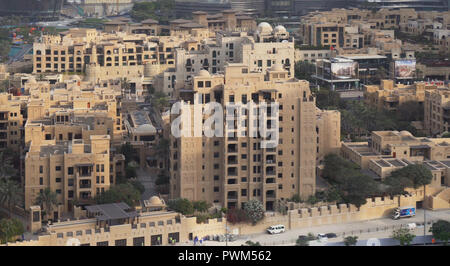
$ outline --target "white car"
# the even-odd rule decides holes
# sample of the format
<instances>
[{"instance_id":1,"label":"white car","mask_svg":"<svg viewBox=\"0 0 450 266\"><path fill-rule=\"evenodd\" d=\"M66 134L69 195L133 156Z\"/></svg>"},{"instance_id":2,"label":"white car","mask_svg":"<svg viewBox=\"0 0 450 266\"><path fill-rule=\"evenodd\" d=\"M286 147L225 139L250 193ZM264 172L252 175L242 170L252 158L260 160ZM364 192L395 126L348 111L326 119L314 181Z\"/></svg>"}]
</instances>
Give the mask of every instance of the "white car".
<instances>
[{"instance_id":1,"label":"white car","mask_svg":"<svg viewBox=\"0 0 450 266\"><path fill-rule=\"evenodd\" d=\"M267 230L268 233L273 234L277 234L285 232L285 226L283 225L273 225L275 226L270 226Z\"/></svg>"},{"instance_id":2,"label":"white car","mask_svg":"<svg viewBox=\"0 0 450 266\"><path fill-rule=\"evenodd\" d=\"M324 234L320 233L317 235L317 239L321 242L325 242L328 241L328 237Z\"/></svg>"}]
</instances>

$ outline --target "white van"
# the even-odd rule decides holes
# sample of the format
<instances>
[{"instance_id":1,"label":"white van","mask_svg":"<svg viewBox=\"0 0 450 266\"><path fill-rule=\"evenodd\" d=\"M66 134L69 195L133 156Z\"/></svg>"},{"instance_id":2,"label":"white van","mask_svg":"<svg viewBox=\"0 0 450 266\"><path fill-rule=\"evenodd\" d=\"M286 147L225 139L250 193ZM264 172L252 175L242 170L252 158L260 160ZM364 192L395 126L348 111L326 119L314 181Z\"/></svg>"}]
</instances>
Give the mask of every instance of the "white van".
<instances>
[{"instance_id":1,"label":"white van","mask_svg":"<svg viewBox=\"0 0 450 266\"><path fill-rule=\"evenodd\" d=\"M268 233L273 234L277 234L285 232L285 226L283 225L273 225L275 226L270 226L267 230Z\"/></svg>"}]
</instances>

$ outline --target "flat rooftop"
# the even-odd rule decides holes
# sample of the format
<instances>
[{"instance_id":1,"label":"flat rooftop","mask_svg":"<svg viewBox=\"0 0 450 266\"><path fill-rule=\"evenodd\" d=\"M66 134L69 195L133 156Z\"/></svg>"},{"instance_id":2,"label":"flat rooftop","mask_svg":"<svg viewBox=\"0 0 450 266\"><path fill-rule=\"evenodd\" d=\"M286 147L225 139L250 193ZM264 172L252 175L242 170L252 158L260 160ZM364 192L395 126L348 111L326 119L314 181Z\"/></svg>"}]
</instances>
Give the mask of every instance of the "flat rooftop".
<instances>
[{"instance_id":1,"label":"flat rooftop","mask_svg":"<svg viewBox=\"0 0 450 266\"><path fill-rule=\"evenodd\" d=\"M112 220L130 218L137 217L138 215L137 211L132 211L130 207L126 203L122 202L120 203L116 203L96 205L87 206L85 207L88 212L93 215L99 220L103 221L108 220Z\"/></svg>"}]
</instances>

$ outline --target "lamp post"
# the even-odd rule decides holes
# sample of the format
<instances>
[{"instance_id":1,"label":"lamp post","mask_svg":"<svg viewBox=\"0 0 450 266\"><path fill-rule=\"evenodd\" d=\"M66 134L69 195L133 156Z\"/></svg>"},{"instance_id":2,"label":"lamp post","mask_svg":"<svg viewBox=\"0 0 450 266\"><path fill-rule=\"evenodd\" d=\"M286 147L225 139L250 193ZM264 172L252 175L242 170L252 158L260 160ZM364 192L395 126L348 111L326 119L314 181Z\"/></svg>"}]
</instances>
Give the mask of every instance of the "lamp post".
<instances>
[{"instance_id":1,"label":"lamp post","mask_svg":"<svg viewBox=\"0 0 450 266\"><path fill-rule=\"evenodd\" d=\"M423 202L422 206L423 204L424 216L424 239L423 241L425 246L426 244L426 213L425 198L426 200L425 195L425 191L426 185L424 185L424 189L423 194L424 192L423 198Z\"/></svg>"}]
</instances>

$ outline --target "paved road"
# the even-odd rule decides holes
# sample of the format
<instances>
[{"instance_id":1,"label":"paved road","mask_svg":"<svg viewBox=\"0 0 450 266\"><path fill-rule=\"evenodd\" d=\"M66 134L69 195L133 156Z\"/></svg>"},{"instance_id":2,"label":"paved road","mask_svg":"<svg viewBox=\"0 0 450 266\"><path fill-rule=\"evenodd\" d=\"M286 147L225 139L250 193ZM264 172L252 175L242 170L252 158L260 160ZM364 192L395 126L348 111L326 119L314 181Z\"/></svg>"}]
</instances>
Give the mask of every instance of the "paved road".
<instances>
[{"instance_id":1,"label":"paved road","mask_svg":"<svg viewBox=\"0 0 450 266\"><path fill-rule=\"evenodd\" d=\"M367 221L354 222L330 225L316 226L315 227L301 228L289 230L282 234L275 235L271 235L264 233L242 236L238 240L228 243L228 245L239 246L243 244L248 240L255 242L259 242L263 245L293 245L300 234L301 235L306 235L311 232L315 235L319 233L335 233L339 236L334 239L329 239L329 242L341 242L345 236L352 235L358 236L360 240L372 238L391 237L393 229L398 229L402 225L406 226L409 223L423 223L424 215L423 210L417 210L417 213L415 217L393 220L390 218L385 218ZM443 210L441 211L426 211L426 216L427 222L432 220L436 221L439 219L450 221L450 210ZM206 241L204 245L220 246L225 245L225 242L210 241ZM423 227L415 230L416 235L423 235ZM192 241L191 243L179 243L182 245L192 245ZM429 226L427 226L426 231L428 233Z\"/></svg>"}]
</instances>

